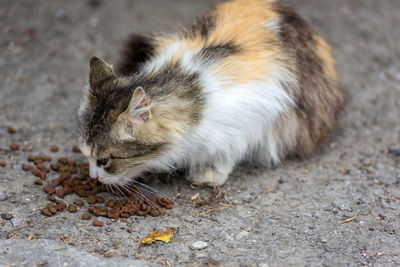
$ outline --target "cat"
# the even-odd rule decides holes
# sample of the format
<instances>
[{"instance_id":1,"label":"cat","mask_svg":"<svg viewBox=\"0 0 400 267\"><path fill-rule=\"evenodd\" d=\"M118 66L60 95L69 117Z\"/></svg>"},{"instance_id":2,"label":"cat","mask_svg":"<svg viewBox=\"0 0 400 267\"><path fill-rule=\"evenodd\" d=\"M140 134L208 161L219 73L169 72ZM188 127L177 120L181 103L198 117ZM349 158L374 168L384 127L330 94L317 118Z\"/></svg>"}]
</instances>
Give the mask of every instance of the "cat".
<instances>
[{"instance_id":1,"label":"cat","mask_svg":"<svg viewBox=\"0 0 400 267\"><path fill-rule=\"evenodd\" d=\"M208 182L222 185L237 164L246 160L268 166L274 165L289 157L303 157L308 155L337 128L346 100L344 91L339 87L334 61L327 43L294 11L277 1L261 0L234 0L220 4L200 18L193 26L176 34L131 37L125 48L121 61L115 70L103 60L94 56L90 61L89 88L79 110L80 136L80 148L90 163L90 175L107 184L124 184L146 172L172 171L183 168L188 170L187 180L202 183Z\"/></svg>"}]
</instances>

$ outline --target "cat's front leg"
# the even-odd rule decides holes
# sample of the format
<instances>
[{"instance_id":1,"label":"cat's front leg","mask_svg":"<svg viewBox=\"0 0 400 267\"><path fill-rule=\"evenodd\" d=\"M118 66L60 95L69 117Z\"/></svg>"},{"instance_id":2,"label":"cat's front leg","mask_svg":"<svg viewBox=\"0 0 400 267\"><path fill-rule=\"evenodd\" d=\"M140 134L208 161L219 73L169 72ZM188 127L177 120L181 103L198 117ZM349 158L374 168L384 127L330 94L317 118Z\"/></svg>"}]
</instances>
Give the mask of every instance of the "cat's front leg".
<instances>
[{"instance_id":1,"label":"cat's front leg","mask_svg":"<svg viewBox=\"0 0 400 267\"><path fill-rule=\"evenodd\" d=\"M205 167L196 169L191 171L187 178L189 181L197 183L214 183L220 185L224 184L227 179L228 179L229 175L232 171L234 166L234 162L226 161L222 162L217 162L210 166Z\"/></svg>"}]
</instances>

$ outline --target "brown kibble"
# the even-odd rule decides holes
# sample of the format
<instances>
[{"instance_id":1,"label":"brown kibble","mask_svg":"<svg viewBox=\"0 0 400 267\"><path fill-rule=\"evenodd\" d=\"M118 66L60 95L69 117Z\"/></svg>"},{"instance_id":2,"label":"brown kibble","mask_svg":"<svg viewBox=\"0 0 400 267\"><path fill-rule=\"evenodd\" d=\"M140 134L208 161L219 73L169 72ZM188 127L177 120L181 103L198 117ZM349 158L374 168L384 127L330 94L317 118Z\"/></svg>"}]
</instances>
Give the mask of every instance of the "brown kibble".
<instances>
[{"instance_id":1,"label":"brown kibble","mask_svg":"<svg viewBox=\"0 0 400 267\"><path fill-rule=\"evenodd\" d=\"M41 211L42 214L46 216L51 217L52 215L52 214L47 208L43 208Z\"/></svg>"},{"instance_id":2,"label":"brown kibble","mask_svg":"<svg viewBox=\"0 0 400 267\"><path fill-rule=\"evenodd\" d=\"M36 180L33 182L37 185L42 185L43 184L42 180L38 180L40 179Z\"/></svg>"},{"instance_id":3,"label":"brown kibble","mask_svg":"<svg viewBox=\"0 0 400 267\"><path fill-rule=\"evenodd\" d=\"M58 171L58 166L55 164L50 164L50 168L54 171Z\"/></svg>"},{"instance_id":4,"label":"brown kibble","mask_svg":"<svg viewBox=\"0 0 400 267\"><path fill-rule=\"evenodd\" d=\"M31 172L35 175L39 177L43 180L47 179L46 178L46 173L41 171L34 168L31 168Z\"/></svg>"},{"instance_id":5,"label":"brown kibble","mask_svg":"<svg viewBox=\"0 0 400 267\"><path fill-rule=\"evenodd\" d=\"M77 168L75 167L70 167L69 169L70 173L75 174L77 173Z\"/></svg>"},{"instance_id":6,"label":"brown kibble","mask_svg":"<svg viewBox=\"0 0 400 267\"><path fill-rule=\"evenodd\" d=\"M96 208L95 206L91 206L88 208L88 212L91 213L95 213L93 212L97 209Z\"/></svg>"},{"instance_id":7,"label":"brown kibble","mask_svg":"<svg viewBox=\"0 0 400 267\"><path fill-rule=\"evenodd\" d=\"M74 213L77 211L77 207L74 205L69 205L68 210L69 212Z\"/></svg>"},{"instance_id":8,"label":"brown kibble","mask_svg":"<svg viewBox=\"0 0 400 267\"><path fill-rule=\"evenodd\" d=\"M75 189L76 194L81 197L87 197L89 196L88 192L87 192L82 188L77 191Z\"/></svg>"},{"instance_id":9,"label":"brown kibble","mask_svg":"<svg viewBox=\"0 0 400 267\"><path fill-rule=\"evenodd\" d=\"M45 207L53 214L54 214L58 211L57 210L54 204L50 203Z\"/></svg>"},{"instance_id":10,"label":"brown kibble","mask_svg":"<svg viewBox=\"0 0 400 267\"><path fill-rule=\"evenodd\" d=\"M73 189L68 187L64 187L64 188L57 190L57 195L61 198L66 195L73 193Z\"/></svg>"},{"instance_id":11,"label":"brown kibble","mask_svg":"<svg viewBox=\"0 0 400 267\"><path fill-rule=\"evenodd\" d=\"M35 148L31 145L26 145L28 146L23 147L23 151L28 151L26 152L31 151Z\"/></svg>"},{"instance_id":12,"label":"brown kibble","mask_svg":"<svg viewBox=\"0 0 400 267\"><path fill-rule=\"evenodd\" d=\"M18 150L19 148L19 144L17 143L13 143L10 145L10 149L13 150Z\"/></svg>"},{"instance_id":13,"label":"brown kibble","mask_svg":"<svg viewBox=\"0 0 400 267\"><path fill-rule=\"evenodd\" d=\"M172 209L173 208L173 204L171 203L167 204L164 206L166 209Z\"/></svg>"},{"instance_id":14,"label":"brown kibble","mask_svg":"<svg viewBox=\"0 0 400 267\"><path fill-rule=\"evenodd\" d=\"M78 206L83 206L84 204L84 202L83 201L79 199L75 199L73 203Z\"/></svg>"},{"instance_id":15,"label":"brown kibble","mask_svg":"<svg viewBox=\"0 0 400 267\"><path fill-rule=\"evenodd\" d=\"M102 221L98 220L94 220L93 222L93 226L99 227L103 227L104 223Z\"/></svg>"},{"instance_id":16,"label":"brown kibble","mask_svg":"<svg viewBox=\"0 0 400 267\"><path fill-rule=\"evenodd\" d=\"M22 170L27 171L28 171L32 169L32 166L31 166L27 164L24 164L24 162L21 166Z\"/></svg>"},{"instance_id":17,"label":"brown kibble","mask_svg":"<svg viewBox=\"0 0 400 267\"><path fill-rule=\"evenodd\" d=\"M11 126L9 126L8 129L8 133L13 134L15 134L17 132L15 128Z\"/></svg>"},{"instance_id":18,"label":"brown kibble","mask_svg":"<svg viewBox=\"0 0 400 267\"><path fill-rule=\"evenodd\" d=\"M33 160L34 164L37 165L43 162L43 160L39 157L35 157L37 158Z\"/></svg>"},{"instance_id":19,"label":"brown kibble","mask_svg":"<svg viewBox=\"0 0 400 267\"><path fill-rule=\"evenodd\" d=\"M109 200L108 202L107 200L106 206L112 208L113 208L116 204L114 200Z\"/></svg>"},{"instance_id":20,"label":"brown kibble","mask_svg":"<svg viewBox=\"0 0 400 267\"><path fill-rule=\"evenodd\" d=\"M58 171L62 173L70 173L70 169L69 166L60 166Z\"/></svg>"},{"instance_id":21,"label":"brown kibble","mask_svg":"<svg viewBox=\"0 0 400 267\"><path fill-rule=\"evenodd\" d=\"M143 203L142 203L140 207L142 211L146 211L147 209L147 205Z\"/></svg>"},{"instance_id":22,"label":"brown kibble","mask_svg":"<svg viewBox=\"0 0 400 267\"><path fill-rule=\"evenodd\" d=\"M160 215L160 212L158 210L152 209L151 211L150 209L150 214L152 217L156 217Z\"/></svg>"},{"instance_id":23,"label":"brown kibble","mask_svg":"<svg viewBox=\"0 0 400 267\"><path fill-rule=\"evenodd\" d=\"M97 199L97 197L93 195L89 195L87 199L87 201L89 204L93 204L96 203Z\"/></svg>"},{"instance_id":24,"label":"brown kibble","mask_svg":"<svg viewBox=\"0 0 400 267\"><path fill-rule=\"evenodd\" d=\"M59 162L64 165L67 165L69 161L68 162L68 158L64 157L62 157L58 159L58 163Z\"/></svg>"},{"instance_id":25,"label":"brown kibble","mask_svg":"<svg viewBox=\"0 0 400 267\"><path fill-rule=\"evenodd\" d=\"M120 214L120 217L123 218L128 218L130 216L129 213L124 212Z\"/></svg>"},{"instance_id":26,"label":"brown kibble","mask_svg":"<svg viewBox=\"0 0 400 267\"><path fill-rule=\"evenodd\" d=\"M0 167L4 167L8 164L7 163L6 161L0 161Z\"/></svg>"},{"instance_id":27,"label":"brown kibble","mask_svg":"<svg viewBox=\"0 0 400 267\"><path fill-rule=\"evenodd\" d=\"M104 197L98 196L96 198L96 202L99 203L104 203L105 201Z\"/></svg>"},{"instance_id":28,"label":"brown kibble","mask_svg":"<svg viewBox=\"0 0 400 267\"><path fill-rule=\"evenodd\" d=\"M46 169L44 165L42 163L38 163L36 166L38 170L39 169L40 171L44 171Z\"/></svg>"},{"instance_id":29,"label":"brown kibble","mask_svg":"<svg viewBox=\"0 0 400 267\"><path fill-rule=\"evenodd\" d=\"M85 220L90 220L91 219L91 215L86 213L82 214L82 219Z\"/></svg>"},{"instance_id":30,"label":"brown kibble","mask_svg":"<svg viewBox=\"0 0 400 267\"><path fill-rule=\"evenodd\" d=\"M57 201L55 197L49 194L48 193L47 198L48 200L54 202L56 202Z\"/></svg>"},{"instance_id":31,"label":"brown kibble","mask_svg":"<svg viewBox=\"0 0 400 267\"><path fill-rule=\"evenodd\" d=\"M57 145L53 145L50 147L50 151L53 152L58 152L59 151L59 147Z\"/></svg>"},{"instance_id":32,"label":"brown kibble","mask_svg":"<svg viewBox=\"0 0 400 267\"><path fill-rule=\"evenodd\" d=\"M76 145L74 145L72 149L72 151L76 153L80 153L81 152L80 148Z\"/></svg>"},{"instance_id":33,"label":"brown kibble","mask_svg":"<svg viewBox=\"0 0 400 267\"><path fill-rule=\"evenodd\" d=\"M63 182L63 186L66 187L68 187L73 188L74 186L74 180L71 178L68 179Z\"/></svg>"},{"instance_id":34,"label":"brown kibble","mask_svg":"<svg viewBox=\"0 0 400 267\"><path fill-rule=\"evenodd\" d=\"M27 160L30 161L34 161L37 157L33 155L28 155Z\"/></svg>"},{"instance_id":35,"label":"brown kibble","mask_svg":"<svg viewBox=\"0 0 400 267\"><path fill-rule=\"evenodd\" d=\"M40 158L44 161L49 162L52 160L51 157L47 156L43 156Z\"/></svg>"},{"instance_id":36,"label":"brown kibble","mask_svg":"<svg viewBox=\"0 0 400 267\"><path fill-rule=\"evenodd\" d=\"M166 213L166 209L164 208L162 208L159 210L161 215L165 215Z\"/></svg>"},{"instance_id":37,"label":"brown kibble","mask_svg":"<svg viewBox=\"0 0 400 267\"><path fill-rule=\"evenodd\" d=\"M67 207L66 203L60 200L56 200L57 204L55 207L57 210L57 211L61 211L65 209Z\"/></svg>"},{"instance_id":38,"label":"brown kibble","mask_svg":"<svg viewBox=\"0 0 400 267\"><path fill-rule=\"evenodd\" d=\"M56 193L56 189L50 185L46 185L48 186L45 186L43 190L48 194L52 195L52 194Z\"/></svg>"}]
</instances>

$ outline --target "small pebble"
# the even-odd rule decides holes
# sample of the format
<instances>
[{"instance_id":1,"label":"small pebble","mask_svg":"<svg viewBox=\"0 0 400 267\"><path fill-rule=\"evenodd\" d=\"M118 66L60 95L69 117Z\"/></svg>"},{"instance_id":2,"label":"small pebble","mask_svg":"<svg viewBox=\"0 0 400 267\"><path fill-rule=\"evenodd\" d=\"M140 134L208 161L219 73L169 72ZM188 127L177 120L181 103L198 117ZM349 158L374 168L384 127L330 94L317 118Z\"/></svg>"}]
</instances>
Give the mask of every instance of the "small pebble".
<instances>
[{"instance_id":1,"label":"small pebble","mask_svg":"<svg viewBox=\"0 0 400 267\"><path fill-rule=\"evenodd\" d=\"M390 148L388 151L388 153L398 157L400 157L400 149Z\"/></svg>"},{"instance_id":2,"label":"small pebble","mask_svg":"<svg viewBox=\"0 0 400 267\"><path fill-rule=\"evenodd\" d=\"M287 183L288 182L288 178L286 177L280 177L279 181L277 181L281 184Z\"/></svg>"},{"instance_id":3,"label":"small pebble","mask_svg":"<svg viewBox=\"0 0 400 267\"><path fill-rule=\"evenodd\" d=\"M102 3L103 5L103 0L89 0L88 2L91 7L96 8L100 6Z\"/></svg>"},{"instance_id":4,"label":"small pebble","mask_svg":"<svg viewBox=\"0 0 400 267\"><path fill-rule=\"evenodd\" d=\"M199 250L204 249L208 246L207 242L201 241L196 241L192 243L191 246L194 250L195 249Z\"/></svg>"},{"instance_id":5,"label":"small pebble","mask_svg":"<svg viewBox=\"0 0 400 267\"><path fill-rule=\"evenodd\" d=\"M6 220L11 220L13 218L13 214L9 213L1 213L1 217Z\"/></svg>"},{"instance_id":6,"label":"small pebble","mask_svg":"<svg viewBox=\"0 0 400 267\"><path fill-rule=\"evenodd\" d=\"M252 196L248 195L249 196L245 196L243 199L243 202L247 203L251 203L254 202L254 198Z\"/></svg>"},{"instance_id":7,"label":"small pebble","mask_svg":"<svg viewBox=\"0 0 400 267\"><path fill-rule=\"evenodd\" d=\"M249 233L246 231L241 231L236 237L237 240L239 241L247 237L248 237Z\"/></svg>"}]
</instances>

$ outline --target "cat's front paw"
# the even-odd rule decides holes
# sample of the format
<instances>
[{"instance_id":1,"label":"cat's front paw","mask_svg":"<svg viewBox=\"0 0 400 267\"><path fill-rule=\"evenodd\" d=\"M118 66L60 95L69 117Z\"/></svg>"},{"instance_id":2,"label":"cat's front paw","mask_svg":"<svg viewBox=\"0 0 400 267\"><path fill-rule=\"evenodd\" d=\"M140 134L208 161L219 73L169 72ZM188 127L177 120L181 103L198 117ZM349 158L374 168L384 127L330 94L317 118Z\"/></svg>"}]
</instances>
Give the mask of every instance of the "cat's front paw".
<instances>
[{"instance_id":1,"label":"cat's front paw","mask_svg":"<svg viewBox=\"0 0 400 267\"><path fill-rule=\"evenodd\" d=\"M213 168L206 168L200 171L192 172L187 178L189 181L197 183L214 183L220 185L224 184L227 179L229 175L229 173L225 174L218 171Z\"/></svg>"}]
</instances>

